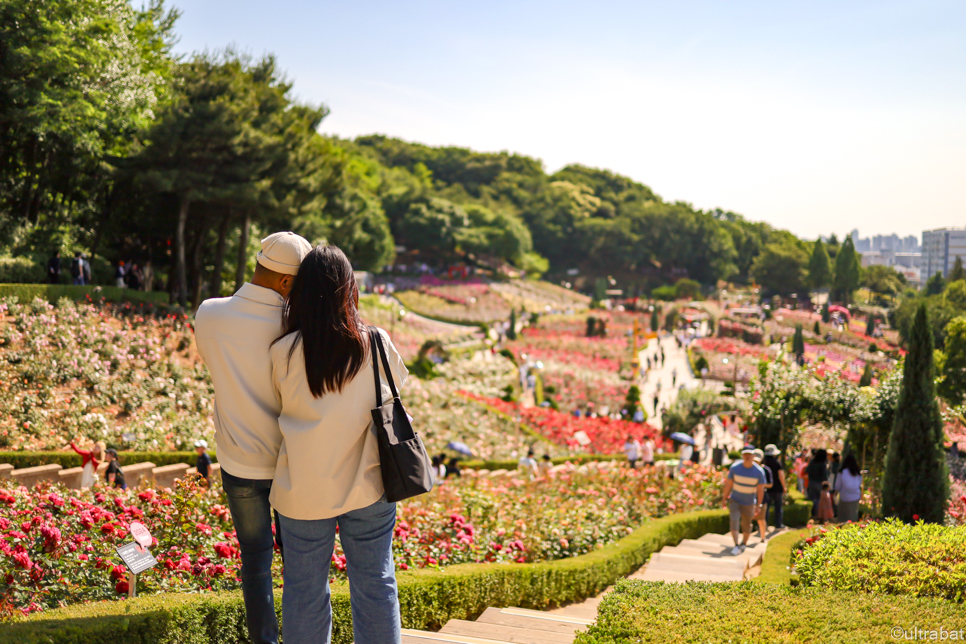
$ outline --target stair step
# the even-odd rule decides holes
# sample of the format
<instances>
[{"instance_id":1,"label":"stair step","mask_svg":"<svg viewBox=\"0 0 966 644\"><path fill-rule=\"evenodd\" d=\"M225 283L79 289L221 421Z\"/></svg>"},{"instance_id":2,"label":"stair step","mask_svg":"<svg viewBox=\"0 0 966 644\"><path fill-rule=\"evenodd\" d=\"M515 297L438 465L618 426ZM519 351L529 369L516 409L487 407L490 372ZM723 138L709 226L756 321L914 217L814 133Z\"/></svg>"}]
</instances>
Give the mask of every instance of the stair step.
<instances>
[{"instance_id":1,"label":"stair step","mask_svg":"<svg viewBox=\"0 0 966 644\"><path fill-rule=\"evenodd\" d=\"M475 621L479 623L509 626L534 630L573 635L578 631L586 628L585 624L579 624L558 619L547 619L542 616L537 617L503 612L498 608L487 608Z\"/></svg>"},{"instance_id":2,"label":"stair step","mask_svg":"<svg viewBox=\"0 0 966 644\"><path fill-rule=\"evenodd\" d=\"M734 542L730 533L720 534L709 533L700 537L697 541L715 543L723 545L734 546ZM752 535L749 539L749 546L757 545L762 542L757 535ZM739 534L739 541L742 537Z\"/></svg>"},{"instance_id":3,"label":"stair step","mask_svg":"<svg viewBox=\"0 0 966 644\"><path fill-rule=\"evenodd\" d=\"M748 566L748 560L744 557L718 558L689 556L671 553L659 553L651 556L648 568L658 565L662 567L675 566L683 569L706 568L712 570L736 570L742 573Z\"/></svg>"},{"instance_id":4,"label":"stair step","mask_svg":"<svg viewBox=\"0 0 966 644\"><path fill-rule=\"evenodd\" d=\"M729 575L724 575L705 573L694 571L690 572L674 570L653 570L647 569L642 574L631 576L632 579L647 581L683 582L688 581L727 582L740 581L744 578L743 574L734 573Z\"/></svg>"},{"instance_id":5,"label":"stair step","mask_svg":"<svg viewBox=\"0 0 966 644\"><path fill-rule=\"evenodd\" d=\"M534 617L547 620L558 621L579 625L590 625L596 620L576 617L560 612L548 612L512 607L498 609L501 613L509 615L516 615Z\"/></svg>"},{"instance_id":6,"label":"stair step","mask_svg":"<svg viewBox=\"0 0 966 644\"><path fill-rule=\"evenodd\" d=\"M457 635L487 639L516 644L571 644L575 638L575 633L560 633L503 625L454 619L447 622L439 632L446 635Z\"/></svg>"},{"instance_id":7,"label":"stair step","mask_svg":"<svg viewBox=\"0 0 966 644\"><path fill-rule=\"evenodd\" d=\"M402 644L428 644L428 642L441 642L453 644L512 644L502 640L497 640L463 636L459 635L438 633L414 630L410 629L402 629Z\"/></svg>"}]
</instances>

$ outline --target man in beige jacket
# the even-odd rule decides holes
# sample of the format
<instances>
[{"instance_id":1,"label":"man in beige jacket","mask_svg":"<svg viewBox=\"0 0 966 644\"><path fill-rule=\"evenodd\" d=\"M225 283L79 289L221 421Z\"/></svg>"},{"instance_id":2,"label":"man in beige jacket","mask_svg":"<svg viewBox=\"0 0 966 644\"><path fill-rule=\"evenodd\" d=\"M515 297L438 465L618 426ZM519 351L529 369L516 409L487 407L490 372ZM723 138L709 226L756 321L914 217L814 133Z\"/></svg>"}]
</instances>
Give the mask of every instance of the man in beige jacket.
<instances>
[{"instance_id":1,"label":"man in beige jacket","mask_svg":"<svg viewBox=\"0 0 966 644\"><path fill-rule=\"evenodd\" d=\"M302 260L312 247L304 238L289 232L279 232L262 239L253 280L243 285L232 297L209 299L202 303L196 314L195 331L198 349L209 370L215 390L215 421L218 461L241 551L241 578L250 638L254 644L278 644L278 625L275 611L271 567L274 548L269 496L282 437L278 423L280 408L272 385L272 366L269 349L273 341L281 335L283 308Z\"/></svg>"}]
</instances>

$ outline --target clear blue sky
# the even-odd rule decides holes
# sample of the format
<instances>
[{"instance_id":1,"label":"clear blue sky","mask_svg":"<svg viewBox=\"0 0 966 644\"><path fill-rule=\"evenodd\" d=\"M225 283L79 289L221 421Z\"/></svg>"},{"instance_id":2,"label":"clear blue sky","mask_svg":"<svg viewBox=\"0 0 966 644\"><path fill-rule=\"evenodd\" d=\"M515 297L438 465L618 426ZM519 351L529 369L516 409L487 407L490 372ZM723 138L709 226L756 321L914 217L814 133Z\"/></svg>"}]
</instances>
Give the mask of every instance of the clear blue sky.
<instances>
[{"instance_id":1,"label":"clear blue sky","mask_svg":"<svg viewBox=\"0 0 966 644\"><path fill-rule=\"evenodd\" d=\"M674 2L339 2L299 0L180 0L180 53L234 44L254 54L275 52L301 100L325 103L331 110L320 131L346 137L377 132L423 143L459 145L485 151L510 150L542 159L550 172L572 162L614 170L648 185L665 199L689 201L699 208L723 207L809 237L833 232L920 234L924 228L966 224L966 1Z\"/></svg>"}]
</instances>

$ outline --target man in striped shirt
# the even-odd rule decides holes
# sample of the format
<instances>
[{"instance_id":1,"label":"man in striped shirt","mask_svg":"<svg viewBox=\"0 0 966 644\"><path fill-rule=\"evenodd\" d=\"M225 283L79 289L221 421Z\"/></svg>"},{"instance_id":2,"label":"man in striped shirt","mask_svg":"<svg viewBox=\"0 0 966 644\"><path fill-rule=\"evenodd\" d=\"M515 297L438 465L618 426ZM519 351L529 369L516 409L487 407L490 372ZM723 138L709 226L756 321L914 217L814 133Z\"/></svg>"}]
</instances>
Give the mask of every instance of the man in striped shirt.
<instances>
[{"instance_id":1,"label":"man in striped shirt","mask_svg":"<svg viewBox=\"0 0 966 644\"><path fill-rule=\"evenodd\" d=\"M742 449L742 462L733 464L730 468L723 490L723 505L729 509L731 534L735 545L731 553L736 556L741 554L747 547L751 532L751 523L754 516L762 507L766 477L764 470L754 462L755 448L747 445ZM743 539L739 544L739 525Z\"/></svg>"}]
</instances>

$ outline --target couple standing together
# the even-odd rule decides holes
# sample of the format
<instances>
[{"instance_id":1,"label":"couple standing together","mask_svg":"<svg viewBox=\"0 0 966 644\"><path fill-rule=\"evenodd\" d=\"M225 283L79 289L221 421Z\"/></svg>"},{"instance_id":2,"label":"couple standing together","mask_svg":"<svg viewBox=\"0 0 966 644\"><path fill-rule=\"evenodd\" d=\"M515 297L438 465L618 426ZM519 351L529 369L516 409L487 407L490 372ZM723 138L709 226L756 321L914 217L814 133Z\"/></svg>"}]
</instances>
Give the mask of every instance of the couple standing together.
<instances>
[{"instance_id":1,"label":"couple standing together","mask_svg":"<svg viewBox=\"0 0 966 644\"><path fill-rule=\"evenodd\" d=\"M253 279L231 297L205 300L196 314L196 338L199 351L209 370L215 390L215 420L218 460L241 552L241 578L249 632L253 644L278 644L278 629L273 597L273 512L284 563L283 622L286 644L330 643L332 623L329 587L329 569L337 532L347 559L354 637L358 644L400 643L400 614L392 552L396 507L385 500L377 440L370 428L372 408L378 407L369 337L358 310L358 291L351 265L342 251L332 245L313 248L305 239L290 232L278 232L262 240ZM409 373L385 331L378 330L394 382L401 387ZM383 399L392 396L383 372L380 382Z\"/></svg>"}]
</instances>

